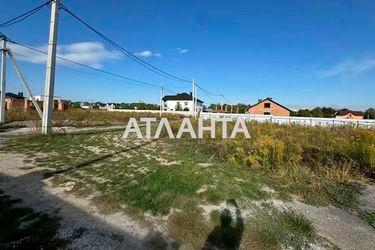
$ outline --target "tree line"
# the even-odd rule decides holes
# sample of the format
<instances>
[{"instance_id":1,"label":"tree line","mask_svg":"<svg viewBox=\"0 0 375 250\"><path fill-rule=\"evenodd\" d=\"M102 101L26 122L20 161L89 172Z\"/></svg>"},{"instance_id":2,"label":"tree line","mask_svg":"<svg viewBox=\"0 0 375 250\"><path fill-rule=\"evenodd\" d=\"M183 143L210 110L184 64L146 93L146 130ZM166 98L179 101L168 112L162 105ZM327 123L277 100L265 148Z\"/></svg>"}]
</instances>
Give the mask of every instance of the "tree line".
<instances>
[{"instance_id":1,"label":"tree line","mask_svg":"<svg viewBox=\"0 0 375 250\"><path fill-rule=\"evenodd\" d=\"M305 117L311 117L330 118L334 118L338 109L335 109L331 107L315 107L317 108L310 109L304 108L306 109L300 109L297 111L292 111L290 115L292 116ZM211 103L208 108L211 110L217 110L236 113L246 113L249 108L251 105L240 103L231 105L229 104ZM364 113L364 119L375 119L375 109L373 108L368 108Z\"/></svg>"},{"instance_id":2,"label":"tree line","mask_svg":"<svg viewBox=\"0 0 375 250\"><path fill-rule=\"evenodd\" d=\"M139 102L135 103L108 103L114 105L116 109L127 109L146 110L159 110L160 108L160 106L156 104L151 104L142 102ZM84 103L91 106L93 109L98 108L102 106L105 106L106 103L97 102L93 103L89 103L83 102ZM72 107L79 108L81 107L82 102L72 102L71 105Z\"/></svg>"},{"instance_id":3,"label":"tree line","mask_svg":"<svg viewBox=\"0 0 375 250\"><path fill-rule=\"evenodd\" d=\"M330 107L317 107L313 109L299 109L301 110L291 112L291 116L307 117L311 117L330 118L334 118L338 110ZM375 109L373 108L368 108L364 113L364 119L375 119Z\"/></svg>"}]
</instances>

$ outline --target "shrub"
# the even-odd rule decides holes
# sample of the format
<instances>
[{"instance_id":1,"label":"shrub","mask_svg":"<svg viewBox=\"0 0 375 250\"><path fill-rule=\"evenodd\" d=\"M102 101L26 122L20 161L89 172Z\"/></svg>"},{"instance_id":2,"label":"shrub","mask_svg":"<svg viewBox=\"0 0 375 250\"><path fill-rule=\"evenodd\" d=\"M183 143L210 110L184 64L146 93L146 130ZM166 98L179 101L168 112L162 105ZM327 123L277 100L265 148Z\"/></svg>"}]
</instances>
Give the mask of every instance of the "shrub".
<instances>
[{"instance_id":1,"label":"shrub","mask_svg":"<svg viewBox=\"0 0 375 250\"><path fill-rule=\"evenodd\" d=\"M280 125L268 123L261 124L254 122L247 123L250 133L251 139L246 139L224 140L218 139L214 140L208 139L201 140L199 144L201 150L206 153L223 160L228 160L233 163L243 166L260 167L267 170L278 169L290 169L296 166L308 168L312 170L342 181L347 179L352 175L358 176L358 173L371 178L375 178L375 130L352 127L307 127L291 125Z\"/></svg>"},{"instance_id":2,"label":"shrub","mask_svg":"<svg viewBox=\"0 0 375 250\"><path fill-rule=\"evenodd\" d=\"M255 163L268 169L277 168L283 165L284 161L284 149L285 147L283 142L277 139L273 138L269 136L264 137L260 138L253 143L249 148L248 157L249 163Z\"/></svg>"}]
</instances>

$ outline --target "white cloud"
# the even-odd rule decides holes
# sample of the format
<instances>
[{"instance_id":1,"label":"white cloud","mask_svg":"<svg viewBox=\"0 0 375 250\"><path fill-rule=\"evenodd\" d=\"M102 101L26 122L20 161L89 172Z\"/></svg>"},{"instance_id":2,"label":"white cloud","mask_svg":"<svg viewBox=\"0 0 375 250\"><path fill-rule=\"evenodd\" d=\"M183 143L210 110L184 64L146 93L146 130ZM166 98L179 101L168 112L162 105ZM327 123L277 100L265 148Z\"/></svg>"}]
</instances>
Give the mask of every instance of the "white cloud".
<instances>
[{"instance_id":1,"label":"white cloud","mask_svg":"<svg viewBox=\"0 0 375 250\"><path fill-rule=\"evenodd\" d=\"M375 69L375 58L363 58L365 59L355 60L346 60L337 64L333 67L332 68L327 70L321 71L317 73L318 77L323 78L331 77L336 76L341 76L348 77L356 75L364 72L367 71Z\"/></svg>"},{"instance_id":2,"label":"white cloud","mask_svg":"<svg viewBox=\"0 0 375 250\"><path fill-rule=\"evenodd\" d=\"M115 51L107 50L101 42L80 42L64 45L58 45L57 50L57 55L63 58L74 61L79 63L88 65L92 67L101 68L104 61L113 60L117 60L121 58L121 54ZM19 59L23 61L27 61L32 63L41 64L46 62L47 55L34 51L28 49L15 44L9 44L10 49L15 52ZM47 51L47 45L36 46L36 48L42 51ZM65 64L68 62L58 59L56 63Z\"/></svg>"},{"instance_id":3,"label":"white cloud","mask_svg":"<svg viewBox=\"0 0 375 250\"><path fill-rule=\"evenodd\" d=\"M144 58L151 57L160 57L158 58L162 57L161 53L155 53L149 50L145 50L145 51L135 53L133 54L139 57L146 57Z\"/></svg>"},{"instance_id":4,"label":"white cloud","mask_svg":"<svg viewBox=\"0 0 375 250\"><path fill-rule=\"evenodd\" d=\"M190 51L187 49L177 48L178 53L181 54L187 53Z\"/></svg>"}]
</instances>

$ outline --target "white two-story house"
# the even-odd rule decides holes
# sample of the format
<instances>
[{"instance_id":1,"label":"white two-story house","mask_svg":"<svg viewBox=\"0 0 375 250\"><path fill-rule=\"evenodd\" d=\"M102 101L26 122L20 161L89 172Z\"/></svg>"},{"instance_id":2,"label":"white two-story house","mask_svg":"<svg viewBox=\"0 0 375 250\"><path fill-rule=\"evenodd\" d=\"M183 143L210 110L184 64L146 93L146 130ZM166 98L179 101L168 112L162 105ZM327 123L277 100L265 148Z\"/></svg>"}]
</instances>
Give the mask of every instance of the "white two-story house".
<instances>
[{"instance_id":1,"label":"white two-story house","mask_svg":"<svg viewBox=\"0 0 375 250\"><path fill-rule=\"evenodd\" d=\"M162 98L162 99L164 103L163 107L165 111L192 111L193 109L193 98L191 92L190 94L186 93L179 93L175 95L167 95ZM203 111L203 101L197 99L197 105L196 109L198 113Z\"/></svg>"}]
</instances>

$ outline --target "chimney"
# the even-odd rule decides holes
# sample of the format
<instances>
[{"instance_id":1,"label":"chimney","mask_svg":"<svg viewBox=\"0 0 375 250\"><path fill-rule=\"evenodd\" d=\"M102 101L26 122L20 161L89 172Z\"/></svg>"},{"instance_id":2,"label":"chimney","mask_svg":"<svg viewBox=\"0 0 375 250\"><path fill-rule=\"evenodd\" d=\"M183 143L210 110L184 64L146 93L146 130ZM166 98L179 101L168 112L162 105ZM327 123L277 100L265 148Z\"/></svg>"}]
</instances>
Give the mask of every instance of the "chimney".
<instances>
[{"instance_id":1,"label":"chimney","mask_svg":"<svg viewBox=\"0 0 375 250\"><path fill-rule=\"evenodd\" d=\"M258 102L261 102L262 100L263 99L258 99Z\"/></svg>"},{"instance_id":2,"label":"chimney","mask_svg":"<svg viewBox=\"0 0 375 250\"><path fill-rule=\"evenodd\" d=\"M190 96L192 96L192 92L190 92Z\"/></svg>"},{"instance_id":3,"label":"chimney","mask_svg":"<svg viewBox=\"0 0 375 250\"><path fill-rule=\"evenodd\" d=\"M23 97L23 92L18 92L18 96Z\"/></svg>"}]
</instances>

